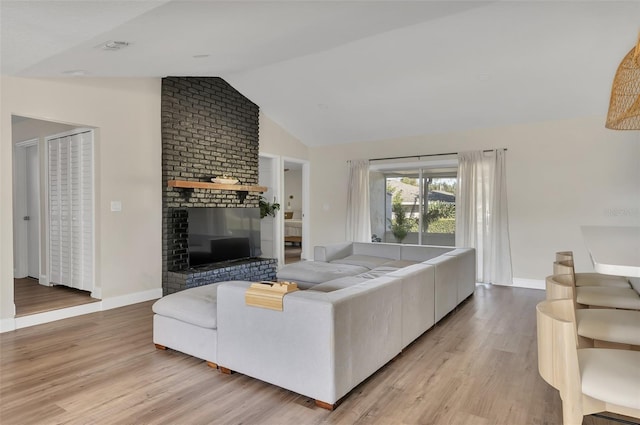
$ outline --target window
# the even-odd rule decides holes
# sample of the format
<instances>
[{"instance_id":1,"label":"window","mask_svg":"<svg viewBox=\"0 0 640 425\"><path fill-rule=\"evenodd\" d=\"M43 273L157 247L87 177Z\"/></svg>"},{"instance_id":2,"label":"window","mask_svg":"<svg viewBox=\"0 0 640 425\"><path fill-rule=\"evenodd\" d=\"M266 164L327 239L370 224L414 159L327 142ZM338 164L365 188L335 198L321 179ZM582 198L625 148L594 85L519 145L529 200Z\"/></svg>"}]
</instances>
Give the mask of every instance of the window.
<instances>
[{"instance_id":1,"label":"window","mask_svg":"<svg viewBox=\"0 0 640 425\"><path fill-rule=\"evenodd\" d=\"M370 176L371 194L371 212L372 232L374 240L385 242L412 244L453 246L455 242L455 201L457 164L450 161L447 167L421 163L419 168L406 168L376 165L372 167Z\"/></svg>"}]
</instances>

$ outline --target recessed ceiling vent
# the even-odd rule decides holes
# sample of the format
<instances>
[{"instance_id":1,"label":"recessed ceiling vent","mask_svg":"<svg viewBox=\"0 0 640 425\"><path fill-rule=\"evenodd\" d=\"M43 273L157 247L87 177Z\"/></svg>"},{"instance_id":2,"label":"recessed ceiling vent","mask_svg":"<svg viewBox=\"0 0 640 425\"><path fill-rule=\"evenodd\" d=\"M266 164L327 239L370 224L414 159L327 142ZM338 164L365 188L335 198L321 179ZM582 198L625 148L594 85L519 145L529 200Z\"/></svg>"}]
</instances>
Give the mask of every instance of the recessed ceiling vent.
<instances>
[{"instance_id":1,"label":"recessed ceiling vent","mask_svg":"<svg viewBox=\"0 0 640 425\"><path fill-rule=\"evenodd\" d=\"M97 46L103 50L110 51L116 51L121 50L130 45L130 43L126 41L117 41L111 40Z\"/></svg>"}]
</instances>

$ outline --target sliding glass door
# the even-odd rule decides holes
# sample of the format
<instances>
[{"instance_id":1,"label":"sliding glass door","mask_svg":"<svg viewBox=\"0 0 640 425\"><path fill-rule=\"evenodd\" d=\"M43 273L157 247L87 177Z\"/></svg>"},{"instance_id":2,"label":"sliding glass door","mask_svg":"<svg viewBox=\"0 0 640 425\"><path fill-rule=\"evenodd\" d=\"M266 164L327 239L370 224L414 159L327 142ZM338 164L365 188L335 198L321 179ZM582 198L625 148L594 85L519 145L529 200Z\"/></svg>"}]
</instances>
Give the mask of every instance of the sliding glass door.
<instances>
[{"instance_id":1,"label":"sliding glass door","mask_svg":"<svg viewBox=\"0 0 640 425\"><path fill-rule=\"evenodd\" d=\"M419 168L417 169L407 169L372 171L370 178L371 186L371 207L372 233L376 241L395 243L451 246L455 245L455 194L457 182L455 168L439 169Z\"/></svg>"},{"instance_id":2,"label":"sliding glass door","mask_svg":"<svg viewBox=\"0 0 640 425\"><path fill-rule=\"evenodd\" d=\"M424 170L422 180L423 191L422 202L422 211L421 244L428 245L432 245L451 246L455 245L455 196L457 181L454 175L444 176L430 174Z\"/></svg>"}]
</instances>

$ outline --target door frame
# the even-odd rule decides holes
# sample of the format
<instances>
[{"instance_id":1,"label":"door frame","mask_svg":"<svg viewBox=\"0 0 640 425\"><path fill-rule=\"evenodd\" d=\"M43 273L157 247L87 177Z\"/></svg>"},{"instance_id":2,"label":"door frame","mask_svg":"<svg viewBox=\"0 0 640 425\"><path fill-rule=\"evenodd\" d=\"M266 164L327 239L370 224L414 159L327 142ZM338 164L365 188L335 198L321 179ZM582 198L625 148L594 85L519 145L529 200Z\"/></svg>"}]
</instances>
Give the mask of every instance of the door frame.
<instances>
[{"instance_id":1,"label":"door frame","mask_svg":"<svg viewBox=\"0 0 640 425\"><path fill-rule=\"evenodd\" d=\"M14 277L20 278L28 276L28 264L29 260L28 245L28 231L27 226L22 218L26 216L27 204L27 189L26 182L27 164L26 149L35 146L39 165L41 160L40 138L33 138L26 140L14 143L13 148L13 185L14 205L13 212L14 234ZM42 222L43 218L41 200L41 187L40 183L41 173L41 167L38 167L36 171L37 177L35 183L35 189L38 193L37 200L37 207L40 213L39 216L38 231L39 235L37 251L38 255L38 280L41 285L48 286L46 275L42 275L42 261L41 256L43 239L42 230Z\"/></svg>"},{"instance_id":2,"label":"door frame","mask_svg":"<svg viewBox=\"0 0 640 425\"><path fill-rule=\"evenodd\" d=\"M272 180L268 186L272 189L272 195L282 204L282 179L283 177L281 172L282 168L281 156L264 153L259 153L259 158L268 160L270 163L272 171ZM273 251L280 267L284 262L284 251L283 247L284 243L283 238L283 222L274 217L273 222ZM281 214L277 214L277 218L283 215Z\"/></svg>"},{"instance_id":3,"label":"door frame","mask_svg":"<svg viewBox=\"0 0 640 425\"><path fill-rule=\"evenodd\" d=\"M302 165L302 241L301 245L302 251L301 256L301 260L313 260L313 254L310 245L310 228L309 223L311 218L310 215L310 162L307 160L289 157L281 157L280 177L281 183L280 191L284 194L284 167L286 162L290 163L294 163ZM284 260L284 214L282 214L280 219L281 221L281 243L279 248L282 252L282 257Z\"/></svg>"}]
</instances>

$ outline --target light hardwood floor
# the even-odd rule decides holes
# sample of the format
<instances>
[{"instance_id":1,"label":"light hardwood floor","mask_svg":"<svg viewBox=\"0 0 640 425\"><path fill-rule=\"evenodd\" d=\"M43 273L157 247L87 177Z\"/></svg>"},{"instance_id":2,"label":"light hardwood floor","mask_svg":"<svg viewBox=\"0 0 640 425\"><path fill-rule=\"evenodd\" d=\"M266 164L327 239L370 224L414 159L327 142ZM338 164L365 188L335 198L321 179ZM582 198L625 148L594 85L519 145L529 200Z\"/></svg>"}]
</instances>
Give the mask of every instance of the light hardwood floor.
<instances>
[{"instance_id":1,"label":"light hardwood floor","mask_svg":"<svg viewBox=\"0 0 640 425\"><path fill-rule=\"evenodd\" d=\"M316 407L311 399L239 374L225 375L209 367L202 361L177 352L156 350L152 342L152 321L151 302L101 312L19 330L0 335L0 424L5 425L50 424L449 424L480 425L561 424L561 402L557 392L537 375L535 305L544 298L544 292L524 289L479 286L474 296L411 345L398 357L352 391L334 412ZM610 420L589 416L583 423L590 425L616 424Z\"/></svg>"},{"instance_id":2,"label":"light hardwood floor","mask_svg":"<svg viewBox=\"0 0 640 425\"><path fill-rule=\"evenodd\" d=\"M285 264L289 264L301 261L301 254L302 250L300 246L295 245L291 245L285 244Z\"/></svg>"},{"instance_id":3,"label":"light hardwood floor","mask_svg":"<svg viewBox=\"0 0 640 425\"><path fill-rule=\"evenodd\" d=\"M63 286L51 286L49 287L41 285L34 279L30 278L14 279L14 301L16 308L16 317L24 316L63 308L86 304L101 301L90 297L90 292L75 289Z\"/></svg>"}]
</instances>

